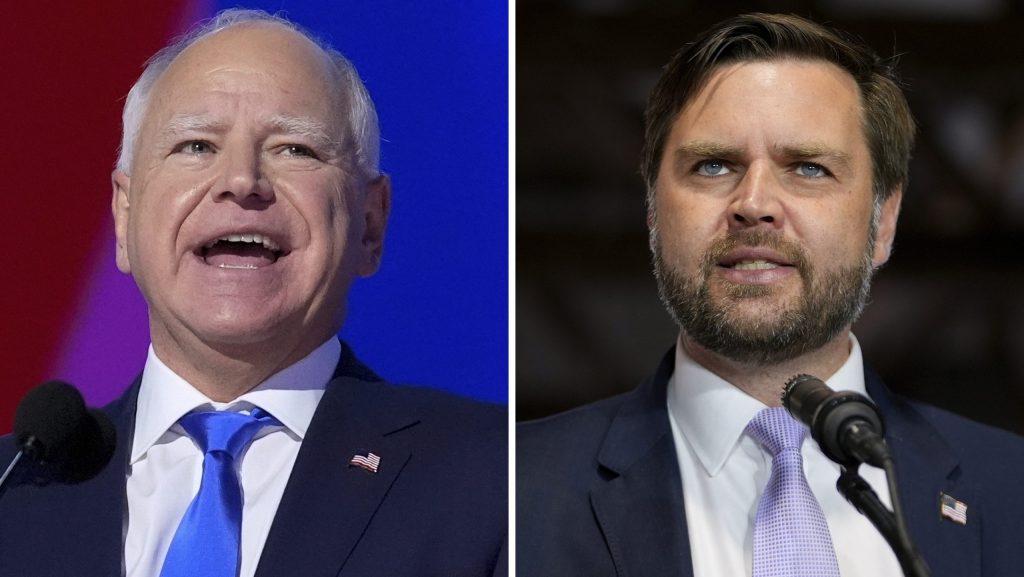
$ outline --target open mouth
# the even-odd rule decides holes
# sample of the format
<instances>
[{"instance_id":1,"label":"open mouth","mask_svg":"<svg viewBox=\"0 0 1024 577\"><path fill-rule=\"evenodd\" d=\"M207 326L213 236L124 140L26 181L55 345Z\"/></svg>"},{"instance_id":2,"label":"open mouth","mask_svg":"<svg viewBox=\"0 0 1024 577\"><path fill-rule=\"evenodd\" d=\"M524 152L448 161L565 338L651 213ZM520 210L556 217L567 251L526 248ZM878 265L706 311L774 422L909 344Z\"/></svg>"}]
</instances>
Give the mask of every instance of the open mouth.
<instances>
[{"instance_id":1,"label":"open mouth","mask_svg":"<svg viewBox=\"0 0 1024 577\"><path fill-rule=\"evenodd\" d=\"M766 260L758 259L756 260L746 260L738 261L729 265L723 265L734 270L766 270L778 268L782 266L790 266Z\"/></svg>"},{"instance_id":2,"label":"open mouth","mask_svg":"<svg viewBox=\"0 0 1024 577\"><path fill-rule=\"evenodd\" d=\"M257 269L274 264L282 257L288 254L277 242L265 235L257 233L246 233L225 235L211 240L199 248L196 253L207 265L230 269Z\"/></svg>"},{"instance_id":3,"label":"open mouth","mask_svg":"<svg viewBox=\"0 0 1024 577\"><path fill-rule=\"evenodd\" d=\"M728 250L716 259L715 265L728 271L733 271L743 279L762 278L765 274L774 275L773 271L781 272L785 269L799 268L799 258L793 258L779 251L761 246L749 246L735 248Z\"/></svg>"}]
</instances>

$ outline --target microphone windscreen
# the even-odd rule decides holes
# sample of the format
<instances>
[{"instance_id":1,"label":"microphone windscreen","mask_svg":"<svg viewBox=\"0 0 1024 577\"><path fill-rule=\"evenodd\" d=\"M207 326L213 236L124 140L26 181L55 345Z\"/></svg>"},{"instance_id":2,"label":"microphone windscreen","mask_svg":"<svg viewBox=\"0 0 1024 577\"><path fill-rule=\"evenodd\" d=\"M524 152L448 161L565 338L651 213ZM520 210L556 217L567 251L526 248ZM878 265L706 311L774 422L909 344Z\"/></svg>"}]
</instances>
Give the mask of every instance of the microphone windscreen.
<instances>
[{"instance_id":1,"label":"microphone windscreen","mask_svg":"<svg viewBox=\"0 0 1024 577\"><path fill-rule=\"evenodd\" d=\"M20 449L29 457L37 462L48 463L59 462L67 458L76 436L89 418L84 401L79 391L69 384L59 381L50 381L29 391L18 406L15 416L14 425L15 438Z\"/></svg>"},{"instance_id":2,"label":"microphone windscreen","mask_svg":"<svg viewBox=\"0 0 1024 577\"><path fill-rule=\"evenodd\" d=\"M784 406L792 416L809 427L812 436L827 457L842 465L854 462L867 462L878 465L882 452L864 452L858 444L845 438L851 432L850 425L855 422L873 433L883 446L884 425L874 404L866 397L857 392L845 390L834 391L818 378L804 374L793 377L786 384L782 400Z\"/></svg>"},{"instance_id":3,"label":"microphone windscreen","mask_svg":"<svg viewBox=\"0 0 1024 577\"><path fill-rule=\"evenodd\" d=\"M48 468L57 480L69 483L77 483L90 479L100 472L111 459L116 443L116 429L108 416L100 411L86 407L83 397L72 385L59 381L50 381L30 391L19 404L15 417L15 437L19 447L30 459Z\"/></svg>"},{"instance_id":4,"label":"microphone windscreen","mask_svg":"<svg viewBox=\"0 0 1024 577\"><path fill-rule=\"evenodd\" d=\"M70 452L67 456L60 471L62 480L69 483L77 483L93 478L105 467L112 457L116 443L116 430L110 418L101 411L89 408L87 412L87 417L83 422L82 429L75 435L75 439L70 446Z\"/></svg>"},{"instance_id":5,"label":"microphone windscreen","mask_svg":"<svg viewBox=\"0 0 1024 577\"><path fill-rule=\"evenodd\" d=\"M798 420L813 428L816 413L834 392L821 380L810 375L801 374L793 377L786 383L782 399L784 407Z\"/></svg>"}]
</instances>

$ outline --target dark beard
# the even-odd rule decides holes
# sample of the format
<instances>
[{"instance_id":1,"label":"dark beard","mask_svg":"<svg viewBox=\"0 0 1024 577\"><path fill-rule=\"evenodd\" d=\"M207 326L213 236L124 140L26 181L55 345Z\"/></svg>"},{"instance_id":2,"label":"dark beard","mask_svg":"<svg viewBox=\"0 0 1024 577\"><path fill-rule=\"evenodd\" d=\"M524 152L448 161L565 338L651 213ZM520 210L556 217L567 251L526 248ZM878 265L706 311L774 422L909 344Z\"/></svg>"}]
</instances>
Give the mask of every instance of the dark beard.
<instances>
[{"instance_id":1,"label":"dark beard","mask_svg":"<svg viewBox=\"0 0 1024 577\"><path fill-rule=\"evenodd\" d=\"M815 270L800 247L766 231L739 231L715 242L704 253L697 277L683 278L664 261L660 244L654 234L653 254L654 268L662 301L682 330L704 348L740 363L762 366L779 364L823 347L856 320L865 306L873 272L871 257L875 234L871 234L863 257L858 264L823 273ZM776 289L765 285L731 285L717 299L711 295L711 276L721 256L738 246L768 247L784 255L797 268L802 279L803 291L797 303L770 317L748 318L734 315L734 305L746 299L767 297Z\"/></svg>"}]
</instances>

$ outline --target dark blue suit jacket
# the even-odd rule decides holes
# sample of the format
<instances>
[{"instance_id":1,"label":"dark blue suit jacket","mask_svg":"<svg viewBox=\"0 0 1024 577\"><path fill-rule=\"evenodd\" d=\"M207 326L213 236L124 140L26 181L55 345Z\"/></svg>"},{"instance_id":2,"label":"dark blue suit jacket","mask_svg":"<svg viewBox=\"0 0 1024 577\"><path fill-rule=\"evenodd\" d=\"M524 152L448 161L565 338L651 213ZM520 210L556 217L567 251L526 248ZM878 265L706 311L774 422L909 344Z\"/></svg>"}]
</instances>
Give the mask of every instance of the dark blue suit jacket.
<instances>
[{"instance_id":1,"label":"dark blue suit jacket","mask_svg":"<svg viewBox=\"0 0 1024 577\"><path fill-rule=\"evenodd\" d=\"M565 576L672 577L693 576L680 473L666 406L667 382L674 369L674 351L669 352L655 375L636 390L553 417L520 425L517 434L517 573L518 577ZM900 492L912 535L935 577L1002 577L1024 573L1024 439L930 407L911 403L890 394L877 376L866 370L867 389L886 420L886 436L897 461ZM965 527L939 517L939 492L954 496L968 505L968 521Z\"/></svg>"},{"instance_id":2,"label":"dark blue suit jacket","mask_svg":"<svg viewBox=\"0 0 1024 577\"><path fill-rule=\"evenodd\" d=\"M338 368L315 412L272 526L256 572L257 577L409 576L432 575L473 576L507 575L507 413L504 407L489 406L428 389L401 387L383 383L345 348ZM138 381L122 398L105 408L116 424L119 441L112 461L96 478L74 486L35 479L28 466L0 494L0 575L7 577L115 577L122 574L123 542L127 508L125 490L138 387ZM376 474L348 464L354 453L367 450L379 455L382 461ZM15 453L11 437L0 438L0 457L5 467Z\"/></svg>"}]
</instances>

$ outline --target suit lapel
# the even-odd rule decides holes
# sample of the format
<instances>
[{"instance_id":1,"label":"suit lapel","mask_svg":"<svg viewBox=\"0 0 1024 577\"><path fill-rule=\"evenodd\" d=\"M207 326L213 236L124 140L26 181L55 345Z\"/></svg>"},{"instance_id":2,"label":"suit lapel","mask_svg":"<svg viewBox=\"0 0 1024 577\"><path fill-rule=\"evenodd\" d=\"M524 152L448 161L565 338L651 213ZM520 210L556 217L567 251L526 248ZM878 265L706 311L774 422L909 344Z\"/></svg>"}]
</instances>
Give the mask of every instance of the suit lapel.
<instances>
[{"instance_id":1,"label":"suit lapel","mask_svg":"<svg viewBox=\"0 0 1024 577\"><path fill-rule=\"evenodd\" d=\"M594 484L591 491L591 504L620 577L692 576L693 572L678 463L666 409L666 386L674 368L674 354L671 350L663 360L655 376L638 389L616 414L598 456L599 466L603 468L602 479Z\"/></svg>"},{"instance_id":2,"label":"suit lapel","mask_svg":"<svg viewBox=\"0 0 1024 577\"><path fill-rule=\"evenodd\" d=\"M340 375L330 383L315 413L293 469L273 523L256 573L257 577L284 575L333 576L339 573L366 530L378 508L411 456L410 449L390 434L417 425L416 416L397 414L388 397L393 393L387 385L362 379L375 376L368 372L362 373L350 366L339 370ZM381 458L377 473L350 464L354 454L371 452ZM340 368L355 360L343 358Z\"/></svg>"},{"instance_id":3,"label":"suit lapel","mask_svg":"<svg viewBox=\"0 0 1024 577\"><path fill-rule=\"evenodd\" d=\"M865 368L865 377L868 393L879 408L885 419L887 441L895 455L902 500L912 538L935 575L952 575L968 577L980 575L981 510L983 505L970 480L959 466L958 461L937 430L906 402L891 395L877 375ZM940 493L944 493L968 504L968 524L961 525L942 518L940 514Z\"/></svg>"},{"instance_id":4,"label":"suit lapel","mask_svg":"<svg viewBox=\"0 0 1024 577\"><path fill-rule=\"evenodd\" d=\"M675 366L672 350L661 363L655 377L639 388L617 413L597 458L605 477L591 489L591 502L619 576L692 576L693 572L677 458L668 420L665 397L667 383ZM896 456L901 496L914 541L936 575L980 576L980 533L984 504L939 432L906 402L891 395L876 374L865 368L866 388L886 419L886 437ZM963 526L941 518L939 512L941 492L968 504L968 524Z\"/></svg>"}]
</instances>

